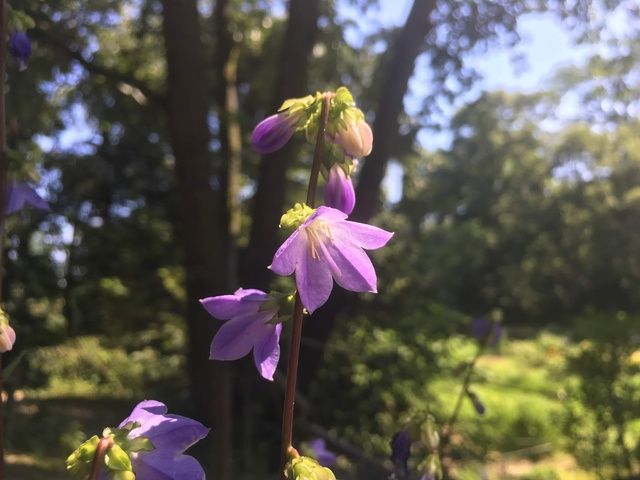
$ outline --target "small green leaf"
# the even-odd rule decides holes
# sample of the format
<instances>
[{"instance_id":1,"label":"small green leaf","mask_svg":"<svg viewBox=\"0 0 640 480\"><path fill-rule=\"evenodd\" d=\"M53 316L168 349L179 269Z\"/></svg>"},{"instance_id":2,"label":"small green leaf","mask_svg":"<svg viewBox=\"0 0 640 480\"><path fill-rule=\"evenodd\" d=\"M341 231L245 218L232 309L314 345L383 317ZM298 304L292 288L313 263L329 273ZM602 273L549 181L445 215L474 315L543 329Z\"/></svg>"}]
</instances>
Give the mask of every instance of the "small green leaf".
<instances>
[{"instance_id":1,"label":"small green leaf","mask_svg":"<svg viewBox=\"0 0 640 480\"><path fill-rule=\"evenodd\" d=\"M84 442L72 453L68 457L66 461L66 468L69 473L78 477L84 477L89 474L95 453L100 440L98 436L95 435Z\"/></svg>"},{"instance_id":2,"label":"small green leaf","mask_svg":"<svg viewBox=\"0 0 640 480\"><path fill-rule=\"evenodd\" d=\"M132 466L131 461L129 455L118 445L114 444L105 455L105 463L107 467L111 470L122 471L132 471Z\"/></svg>"}]
</instances>

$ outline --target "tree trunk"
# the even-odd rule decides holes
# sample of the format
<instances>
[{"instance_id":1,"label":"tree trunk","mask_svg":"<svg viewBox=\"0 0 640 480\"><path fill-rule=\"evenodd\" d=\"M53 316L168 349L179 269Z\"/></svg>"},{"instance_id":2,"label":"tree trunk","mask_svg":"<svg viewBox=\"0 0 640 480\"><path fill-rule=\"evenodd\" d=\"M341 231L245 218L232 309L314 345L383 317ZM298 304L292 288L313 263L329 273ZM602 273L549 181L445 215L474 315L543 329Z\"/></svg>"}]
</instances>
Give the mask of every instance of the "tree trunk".
<instances>
[{"instance_id":1,"label":"tree trunk","mask_svg":"<svg viewBox=\"0 0 640 480\"><path fill-rule=\"evenodd\" d=\"M403 100L408 88L408 82L413 72L416 59L424 49L425 38L432 28L430 15L436 6L436 0L415 0L405 24L396 38L384 69L385 75L376 111L375 120L373 125L374 141L372 154L366 159L360 173L359 181L356 191L356 206L349 219L361 222L367 222L376 214L380 207L381 184L398 134L400 114L403 110ZM325 345L334 327L337 315L348 307L356 296L340 289L336 286L330 299L305 326L305 337L311 339L317 347L303 349L300 372L300 388L304 391L315 376L321 362Z\"/></svg>"},{"instance_id":2,"label":"tree trunk","mask_svg":"<svg viewBox=\"0 0 640 480\"><path fill-rule=\"evenodd\" d=\"M297 151L291 143L284 148L263 158L259 173L257 190L253 199L252 220L250 239L241 272L241 278L244 284L256 288L267 289L271 275L267 269L278 246L278 226L284 204L287 184L286 173ZM307 94L308 69L307 65L317 34L317 22L319 14L320 0L290 0L288 25L283 41L279 58L277 82L275 88L273 101L270 112L274 112L286 98L299 97Z\"/></svg>"},{"instance_id":3,"label":"tree trunk","mask_svg":"<svg viewBox=\"0 0 640 480\"><path fill-rule=\"evenodd\" d=\"M230 480L232 459L230 373L229 364L209 361L209 348L216 324L200 305L197 299L224 292L227 282L225 271L228 228L224 220L224 195L221 189L214 191L211 180L212 175L211 160L208 148L210 137L207 120L210 101L206 81L206 65L196 0L163 0L163 23L168 73L167 86L168 127L175 160L175 167L180 204L179 208L181 235L185 256L188 338L189 347L188 368L193 397L199 415L212 429L210 434L215 456L212 478Z\"/></svg>"}]
</instances>

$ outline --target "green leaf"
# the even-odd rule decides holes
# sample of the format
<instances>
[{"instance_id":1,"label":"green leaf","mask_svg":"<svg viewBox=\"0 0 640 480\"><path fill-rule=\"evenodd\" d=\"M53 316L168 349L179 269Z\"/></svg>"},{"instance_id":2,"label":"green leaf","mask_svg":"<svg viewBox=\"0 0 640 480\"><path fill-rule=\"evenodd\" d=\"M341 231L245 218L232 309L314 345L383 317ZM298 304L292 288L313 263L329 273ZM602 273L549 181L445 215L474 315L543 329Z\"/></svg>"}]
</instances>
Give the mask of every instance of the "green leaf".
<instances>
[{"instance_id":1,"label":"green leaf","mask_svg":"<svg viewBox=\"0 0 640 480\"><path fill-rule=\"evenodd\" d=\"M124 471L132 471L132 466L131 461L129 455L118 445L114 444L109 450L105 456L105 463L107 467L111 470Z\"/></svg>"}]
</instances>

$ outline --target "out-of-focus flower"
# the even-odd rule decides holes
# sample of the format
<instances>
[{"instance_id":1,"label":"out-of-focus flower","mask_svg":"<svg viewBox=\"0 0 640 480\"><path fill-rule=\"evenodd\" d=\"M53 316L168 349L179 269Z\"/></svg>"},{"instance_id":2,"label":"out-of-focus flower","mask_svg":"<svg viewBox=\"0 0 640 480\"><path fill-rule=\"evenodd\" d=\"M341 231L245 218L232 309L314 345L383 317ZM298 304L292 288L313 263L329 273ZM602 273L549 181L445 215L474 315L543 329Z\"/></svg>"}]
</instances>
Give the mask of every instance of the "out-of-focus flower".
<instances>
[{"instance_id":1,"label":"out-of-focus flower","mask_svg":"<svg viewBox=\"0 0 640 480\"><path fill-rule=\"evenodd\" d=\"M342 167L336 164L329 171L329 175L324 190L324 199L325 205L340 210L349 216L354 209L356 198L354 188L351 178Z\"/></svg>"},{"instance_id":2,"label":"out-of-focus flower","mask_svg":"<svg viewBox=\"0 0 640 480\"><path fill-rule=\"evenodd\" d=\"M372 262L364 251L382 248L394 234L377 227L361 223L346 221L347 215L337 209L321 206L310 214L306 220L293 232L275 254L272 263L269 268L279 275L290 275L295 272L296 285L303 304L311 313L326 302L333 288L333 280L345 289L356 292L377 292L377 277Z\"/></svg>"},{"instance_id":3,"label":"out-of-focus flower","mask_svg":"<svg viewBox=\"0 0 640 480\"><path fill-rule=\"evenodd\" d=\"M0 307L0 353L3 353L12 350L14 344L16 339L16 335L14 329L10 326L8 317L4 311Z\"/></svg>"},{"instance_id":4,"label":"out-of-focus flower","mask_svg":"<svg viewBox=\"0 0 640 480\"><path fill-rule=\"evenodd\" d=\"M280 149L288 142L295 132L296 126L304 113L301 109L292 112L288 111L282 111L263 120L257 125L253 131L251 138L252 144L255 150L261 154L266 154L274 152Z\"/></svg>"},{"instance_id":5,"label":"out-of-focus flower","mask_svg":"<svg viewBox=\"0 0 640 480\"><path fill-rule=\"evenodd\" d=\"M322 438L317 438L308 442L308 447L310 451L310 455L317 460L319 464L325 467L330 467L336 464L337 458L336 454L327 449L325 440Z\"/></svg>"},{"instance_id":6,"label":"out-of-focus flower","mask_svg":"<svg viewBox=\"0 0 640 480\"><path fill-rule=\"evenodd\" d=\"M408 467L408 461L410 456L411 440L409 432L405 429L395 434L391 441L391 446L392 452L390 456L397 474L401 476L402 479L407 479L409 474Z\"/></svg>"},{"instance_id":7,"label":"out-of-focus flower","mask_svg":"<svg viewBox=\"0 0 640 480\"><path fill-rule=\"evenodd\" d=\"M27 34L22 31L16 31L11 34L9 40L9 53L15 58L18 63L20 70L24 70L27 66L28 61L32 53L32 47L31 42Z\"/></svg>"},{"instance_id":8,"label":"out-of-focus flower","mask_svg":"<svg viewBox=\"0 0 640 480\"><path fill-rule=\"evenodd\" d=\"M195 458L184 454L184 451L207 435L209 430L197 421L181 416L167 414L167 408L163 403L153 400L147 400L138 404L129 416L116 428L108 428L104 430L102 438L95 436L85 442L67 458L67 471L81 478L87 478L95 461L105 462L99 472L98 479L103 480L116 478L130 480L203 480L205 476L204 470Z\"/></svg>"},{"instance_id":9,"label":"out-of-focus flower","mask_svg":"<svg viewBox=\"0 0 640 480\"><path fill-rule=\"evenodd\" d=\"M211 343L210 358L217 360L236 360L247 355L253 350L255 364L260 374L266 379L272 381L280 356L280 349L279 340L283 324L271 322L278 313L278 305L267 293L253 289L239 289L232 295L225 295L205 298L200 301L203 306L213 317L227 322L218 331Z\"/></svg>"},{"instance_id":10,"label":"out-of-focus flower","mask_svg":"<svg viewBox=\"0 0 640 480\"><path fill-rule=\"evenodd\" d=\"M488 335L487 343L493 346L497 345L502 335L502 328L500 324L492 321L483 316L479 316L472 319L471 324L471 333L477 340L483 342Z\"/></svg>"},{"instance_id":11,"label":"out-of-focus flower","mask_svg":"<svg viewBox=\"0 0 640 480\"><path fill-rule=\"evenodd\" d=\"M368 155L372 152L373 136L372 131L369 125L362 119L352 119L350 118L344 121L343 128L339 128L333 136L329 138L332 142L340 146L346 155L353 158L360 158Z\"/></svg>"},{"instance_id":12,"label":"out-of-focus flower","mask_svg":"<svg viewBox=\"0 0 640 480\"><path fill-rule=\"evenodd\" d=\"M50 210L48 203L41 197L37 193L34 189L27 184L22 182L9 182L7 186L5 205L5 215L10 215L22 209L25 205L29 205L37 209L48 211Z\"/></svg>"}]
</instances>

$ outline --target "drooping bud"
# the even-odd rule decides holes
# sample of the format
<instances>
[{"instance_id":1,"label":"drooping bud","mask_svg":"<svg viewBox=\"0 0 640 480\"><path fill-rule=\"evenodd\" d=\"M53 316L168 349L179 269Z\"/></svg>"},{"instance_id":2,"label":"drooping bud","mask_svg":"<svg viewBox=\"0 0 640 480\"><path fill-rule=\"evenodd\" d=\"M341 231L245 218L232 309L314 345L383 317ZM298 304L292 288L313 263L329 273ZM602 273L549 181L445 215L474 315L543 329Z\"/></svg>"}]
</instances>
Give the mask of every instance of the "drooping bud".
<instances>
[{"instance_id":1,"label":"drooping bud","mask_svg":"<svg viewBox=\"0 0 640 480\"><path fill-rule=\"evenodd\" d=\"M14 330L9 323L9 319L4 310L0 309L0 353L11 351L16 339L16 335Z\"/></svg>"},{"instance_id":2,"label":"drooping bud","mask_svg":"<svg viewBox=\"0 0 640 480\"><path fill-rule=\"evenodd\" d=\"M322 466L313 458L303 456L299 456L290 460L285 467L285 477L289 480L336 480L336 477L330 469Z\"/></svg>"},{"instance_id":3,"label":"drooping bud","mask_svg":"<svg viewBox=\"0 0 640 480\"><path fill-rule=\"evenodd\" d=\"M296 203L294 206L281 216L279 227L288 230L292 230L297 228L304 223L315 210L303 203Z\"/></svg>"},{"instance_id":4,"label":"drooping bud","mask_svg":"<svg viewBox=\"0 0 640 480\"><path fill-rule=\"evenodd\" d=\"M324 192L324 201L325 205L339 210L348 215L353 211L356 199L353 183L350 177L342 166L335 164L329 171L328 179L325 185Z\"/></svg>"},{"instance_id":5,"label":"drooping bud","mask_svg":"<svg viewBox=\"0 0 640 480\"><path fill-rule=\"evenodd\" d=\"M261 154L267 154L272 153L280 149L288 142L295 132L297 124L304 112L301 109L293 112L289 111L280 112L261 121L254 129L251 138L252 144L255 150Z\"/></svg>"},{"instance_id":6,"label":"drooping bud","mask_svg":"<svg viewBox=\"0 0 640 480\"><path fill-rule=\"evenodd\" d=\"M9 41L9 53L15 58L18 63L20 70L26 69L28 61L32 53L32 47L31 42L27 34L22 31L16 31L11 33Z\"/></svg>"},{"instance_id":7,"label":"drooping bud","mask_svg":"<svg viewBox=\"0 0 640 480\"><path fill-rule=\"evenodd\" d=\"M408 470L408 461L410 456L411 440L409 432L406 430L402 430L394 435L391 441L391 448L392 450L391 459L394 465L395 470L400 477L404 479L408 478L409 471Z\"/></svg>"},{"instance_id":8,"label":"drooping bud","mask_svg":"<svg viewBox=\"0 0 640 480\"><path fill-rule=\"evenodd\" d=\"M344 123L330 140L341 147L346 155L352 158L359 158L364 157L370 154L372 149L373 137L372 130L365 120L360 118L356 119L350 118L344 121Z\"/></svg>"}]
</instances>

